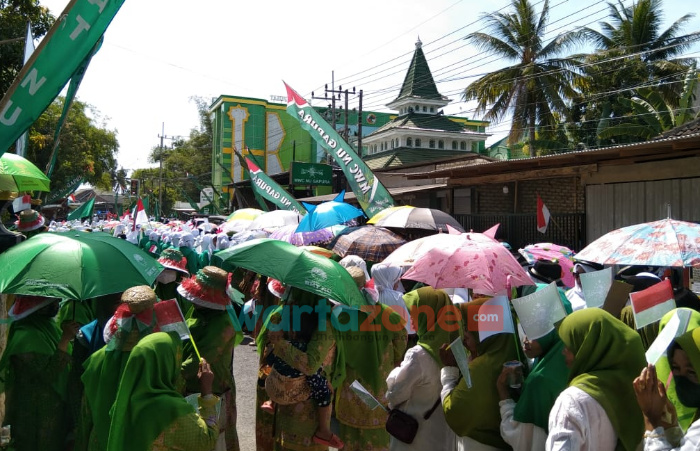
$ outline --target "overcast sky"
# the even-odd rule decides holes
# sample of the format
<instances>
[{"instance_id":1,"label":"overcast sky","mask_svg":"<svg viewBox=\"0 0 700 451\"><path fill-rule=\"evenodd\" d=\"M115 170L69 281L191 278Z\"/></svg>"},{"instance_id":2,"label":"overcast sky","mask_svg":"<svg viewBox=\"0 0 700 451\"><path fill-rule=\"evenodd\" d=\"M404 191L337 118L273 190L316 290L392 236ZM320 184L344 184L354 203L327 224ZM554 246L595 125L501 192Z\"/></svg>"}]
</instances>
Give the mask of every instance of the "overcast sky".
<instances>
[{"instance_id":1,"label":"overcast sky","mask_svg":"<svg viewBox=\"0 0 700 451\"><path fill-rule=\"evenodd\" d=\"M107 31L102 48L93 59L78 93L79 100L94 106L101 113L108 128L117 130L120 145L119 164L129 170L151 166L146 159L152 147L158 145L163 122L166 136L187 136L199 123L195 104L189 98L196 96L210 100L224 94L270 100L270 95L285 96L283 79L310 101L312 91L321 96L334 70L336 84L365 91L363 110L389 111L384 105L396 97L419 37L440 92L453 100L444 112L474 118L473 105L460 102L460 91L479 76L505 64L480 53L462 39L468 32L483 31L484 22L479 19L481 14L506 8L511 0L357 0L352 2L317 0L294 2L286 0L262 0L247 2L227 0L126 0ZM594 27L607 16L607 3L590 0L550 0L551 17L547 38L580 26ZM694 9L687 0L663 0L667 25ZM492 135L487 144L506 135L510 124L504 123L487 128ZM40 0L57 17L69 0ZM700 18L694 17L684 32L700 30ZM688 54L697 58L700 53L697 44ZM539 12L544 0L532 0ZM633 0L623 0L629 6Z\"/></svg>"}]
</instances>

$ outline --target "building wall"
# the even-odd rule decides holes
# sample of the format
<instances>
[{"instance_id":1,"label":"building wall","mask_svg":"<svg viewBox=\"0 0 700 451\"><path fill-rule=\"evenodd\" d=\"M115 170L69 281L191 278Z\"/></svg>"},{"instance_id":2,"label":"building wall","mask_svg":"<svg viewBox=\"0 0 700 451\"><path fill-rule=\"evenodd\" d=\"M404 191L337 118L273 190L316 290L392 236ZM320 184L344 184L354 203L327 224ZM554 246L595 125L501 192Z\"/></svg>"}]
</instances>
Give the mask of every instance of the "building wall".
<instances>
[{"instance_id":1,"label":"building wall","mask_svg":"<svg viewBox=\"0 0 700 451\"><path fill-rule=\"evenodd\" d=\"M576 177L566 177L541 180L532 180L489 185L482 185L474 188L474 213L479 214L528 213L536 213L537 199L538 193L544 203L552 214L563 213L583 213L585 209L584 189ZM507 187L507 194L503 191Z\"/></svg>"}]
</instances>

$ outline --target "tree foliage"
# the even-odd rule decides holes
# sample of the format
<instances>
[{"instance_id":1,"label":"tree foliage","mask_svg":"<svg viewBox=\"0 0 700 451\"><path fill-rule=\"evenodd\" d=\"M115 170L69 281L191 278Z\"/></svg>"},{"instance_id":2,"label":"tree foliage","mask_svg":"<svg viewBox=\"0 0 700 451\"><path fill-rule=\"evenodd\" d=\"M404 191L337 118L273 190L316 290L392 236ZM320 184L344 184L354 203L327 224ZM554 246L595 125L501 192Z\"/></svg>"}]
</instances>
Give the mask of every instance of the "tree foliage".
<instances>
[{"instance_id":1,"label":"tree foliage","mask_svg":"<svg viewBox=\"0 0 700 451\"><path fill-rule=\"evenodd\" d=\"M0 92L2 96L8 90L23 65L26 32L28 22L31 23L32 31L35 38L41 38L46 34L56 19L48 13L48 8L39 5L39 0L0 0Z\"/></svg>"}]
</instances>

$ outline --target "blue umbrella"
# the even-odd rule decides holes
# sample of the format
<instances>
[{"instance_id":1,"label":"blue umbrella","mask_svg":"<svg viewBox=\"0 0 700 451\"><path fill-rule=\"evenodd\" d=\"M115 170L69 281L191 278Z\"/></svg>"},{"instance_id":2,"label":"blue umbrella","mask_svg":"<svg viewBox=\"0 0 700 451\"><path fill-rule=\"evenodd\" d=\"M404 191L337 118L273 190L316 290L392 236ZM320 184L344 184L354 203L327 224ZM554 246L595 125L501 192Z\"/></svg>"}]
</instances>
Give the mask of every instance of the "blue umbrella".
<instances>
[{"instance_id":1,"label":"blue umbrella","mask_svg":"<svg viewBox=\"0 0 700 451\"><path fill-rule=\"evenodd\" d=\"M343 190L333 201L324 202L318 205L313 205L304 203L304 207L307 209L307 213L302 219L296 229L296 233L315 231L327 227L347 222L353 219L364 215L363 211L349 204L343 202L345 191Z\"/></svg>"}]
</instances>

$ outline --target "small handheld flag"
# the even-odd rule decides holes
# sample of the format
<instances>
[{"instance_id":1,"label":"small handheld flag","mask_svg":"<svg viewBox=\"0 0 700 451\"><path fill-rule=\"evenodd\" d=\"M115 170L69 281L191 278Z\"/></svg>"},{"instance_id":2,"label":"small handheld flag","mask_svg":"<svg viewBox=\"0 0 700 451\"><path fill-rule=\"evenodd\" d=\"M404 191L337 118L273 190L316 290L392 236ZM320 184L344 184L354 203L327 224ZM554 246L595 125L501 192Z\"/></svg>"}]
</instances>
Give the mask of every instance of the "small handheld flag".
<instances>
[{"instance_id":1,"label":"small handheld flag","mask_svg":"<svg viewBox=\"0 0 700 451\"><path fill-rule=\"evenodd\" d=\"M676 308L672 287L669 279L664 280L646 289L629 295L637 329L639 329L661 319L666 313Z\"/></svg>"},{"instance_id":2,"label":"small handheld flag","mask_svg":"<svg viewBox=\"0 0 700 451\"><path fill-rule=\"evenodd\" d=\"M178 303L175 299L160 301L154 305L154 309L156 316L156 321L160 331L167 332L177 332L182 340L189 339L191 342L199 360L202 361L201 356L195 343L192 337Z\"/></svg>"}]
</instances>

